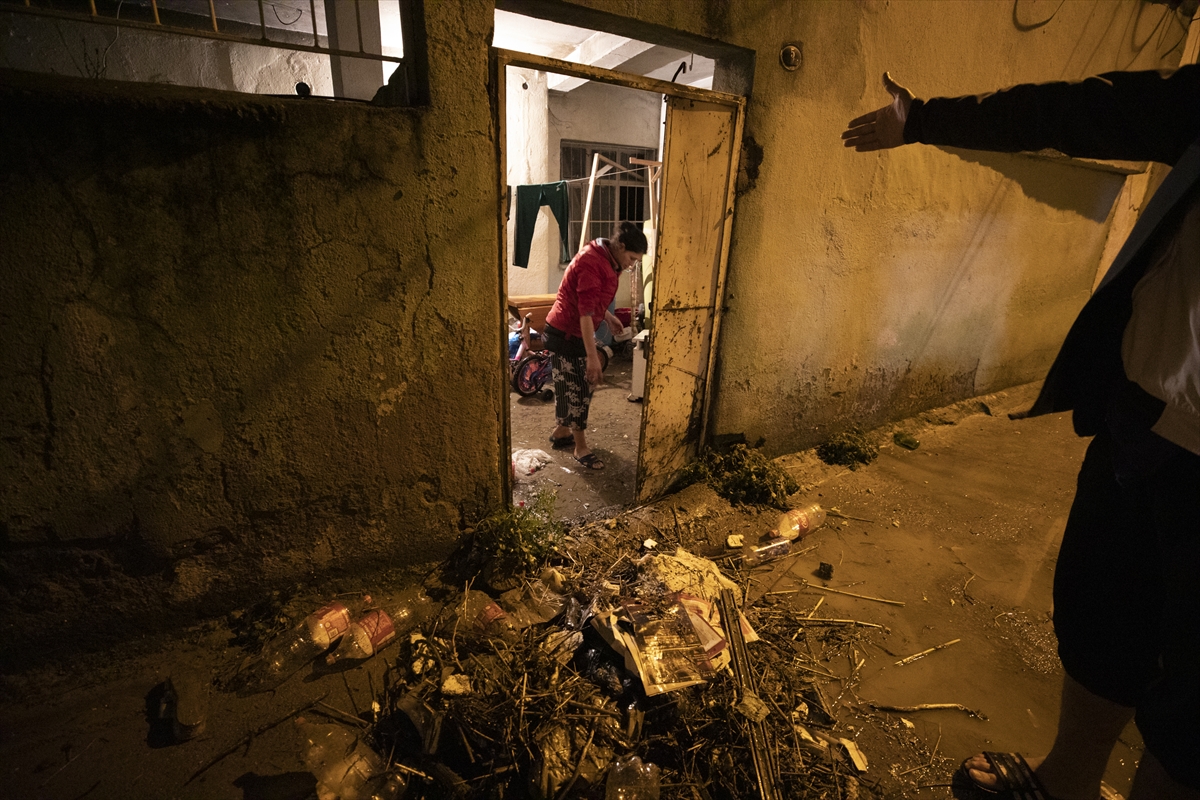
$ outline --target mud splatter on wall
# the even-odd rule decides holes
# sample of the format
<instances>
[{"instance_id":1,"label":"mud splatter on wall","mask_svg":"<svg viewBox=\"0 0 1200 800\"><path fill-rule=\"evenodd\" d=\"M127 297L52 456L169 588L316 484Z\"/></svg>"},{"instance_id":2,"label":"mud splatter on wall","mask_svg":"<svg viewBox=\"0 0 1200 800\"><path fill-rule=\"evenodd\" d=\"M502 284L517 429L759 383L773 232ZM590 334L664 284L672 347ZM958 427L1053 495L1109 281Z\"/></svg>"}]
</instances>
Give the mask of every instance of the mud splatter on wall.
<instances>
[{"instance_id":1,"label":"mud splatter on wall","mask_svg":"<svg viewBox=\"0 0 1200 800\"><path fill-rule=\"evenodd\" d=\"M0 591L8 653L51 623L58 637L85 643L96 634L121 635L121 616L151 627L198 608L217 612L246 588L364 566L401 566L446 555L462 529L503 501L501 496L499 334L494 145L486 89L486 36L492 8L478 3L465 13L430 10L431 44L455 49L459 58L434 63L435 108L410 110L5 74L1 91L6 112L0 126L0 269L5 277L0 309L3 356Z\"/></svg>"}]
</instances>

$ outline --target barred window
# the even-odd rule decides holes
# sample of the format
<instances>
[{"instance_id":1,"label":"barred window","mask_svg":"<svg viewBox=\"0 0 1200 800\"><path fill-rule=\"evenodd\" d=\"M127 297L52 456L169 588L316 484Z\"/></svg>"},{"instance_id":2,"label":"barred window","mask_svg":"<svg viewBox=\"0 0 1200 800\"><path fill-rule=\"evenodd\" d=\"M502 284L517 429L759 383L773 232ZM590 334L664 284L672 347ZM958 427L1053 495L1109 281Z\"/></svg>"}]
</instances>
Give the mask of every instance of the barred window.
<instances>
[{"instance_id":1,"label":"barred window","mask_svg":"<svg viewBox=\"0 0 1200 800\"><path fill-rule=\"evenodd\" d=\"M657 149L563 140L561 147L561 180L575 181L569 184L570 217L568 233L568 242L572 256L578 251L583 217L587 198L588 178L591 173L593 154L597 152L621 165L621 170L597 178L589 223L588 240L610 236L620 221L632 221L640 227L648 215L646 168L629 164L629 158L656 160Z\"/></svg>"}]
</instances>

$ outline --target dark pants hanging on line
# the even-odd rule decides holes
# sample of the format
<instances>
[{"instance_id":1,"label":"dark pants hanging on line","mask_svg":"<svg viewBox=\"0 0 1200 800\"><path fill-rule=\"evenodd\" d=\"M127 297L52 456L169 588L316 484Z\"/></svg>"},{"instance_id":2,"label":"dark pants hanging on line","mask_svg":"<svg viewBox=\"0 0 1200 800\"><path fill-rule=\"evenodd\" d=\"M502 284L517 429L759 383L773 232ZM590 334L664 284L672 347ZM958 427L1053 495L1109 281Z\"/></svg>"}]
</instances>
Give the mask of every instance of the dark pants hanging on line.
<instances>
[{"instance_id":1,"label":"dark pants hanging on line","mask_svg":"<svg viewBox=\"0 0 1200 800\"><path fill-rule=\"evenodd\" d=\"M569 218L568 185L566 180L554 183L531 185L520 185L516 187L516 214L514 252L514 265L527 269L532 241L541 205L549 206L559 226L561 251L560 260L564 262L570 261L570 252L567 239Z\"/></svg>"}]
</instances>

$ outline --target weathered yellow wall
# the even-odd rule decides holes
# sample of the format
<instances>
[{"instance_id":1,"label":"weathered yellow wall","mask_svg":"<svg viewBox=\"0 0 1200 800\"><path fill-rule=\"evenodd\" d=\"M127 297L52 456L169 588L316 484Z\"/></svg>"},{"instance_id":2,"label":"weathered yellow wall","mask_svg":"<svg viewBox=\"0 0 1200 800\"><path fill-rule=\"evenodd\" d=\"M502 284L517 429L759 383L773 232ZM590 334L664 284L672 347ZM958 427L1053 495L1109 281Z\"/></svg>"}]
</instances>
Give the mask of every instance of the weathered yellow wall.
<instances>
[{"instance_id":1,"label":"weathered yellow wall","mask_svg":"<svg viewBox=\"0 0 1200 800\"><path fill-rule=\"evenodd\" d=\"M0 338L4 390L0 403L0 591L6 659L31 658L163 624L180 613L221 612L274 586L361 567L401 567L446 556L463 528L505 501L501 494L502 391L494 136L486 88L491 3L428 4L433 107L411 110L3 74L0 125Z\"/></svg>"},{"instance_id":2,"label":"weathered yellow wall","mask_svg":"<svg viewBox=\"0 0 1200 800\"><path fill-rule=\"evenodd\" d=\"M853 154L838 139L846 121L886 102L879 78L885 69L921 96L971 94L1021 82L1076 78L1103 71L1177 65L1183 31L1165 6L1130 0L1118 2L1014 3L1009 0L948 0L679 3L589 0L589 6L704 35L758 51L753 93L747 108L746 135L762 152L756 181L744 183L736 208L715 406L714 432L764 437L773 454L813 444L848 423L870 424L956 399L1040 378L1092 286L1111 208L1123 182L1120 175L1023 157L912 146L884 154ZM778 66L779 48L791 41L803 42L803 67L792 73ZM1058 9L1045 25L1022 31L1013 19L1028 27ZM756 163L752 147L742 157Z\"/></svg>"},{"instance_id":3,"label":"weathered yellow wall","mask_svg":"<svg viewBox=\"0 0 1200 800\"><path fill-rule=\"evenodd\" d=\"M426 2L433 105L419 112L2 74L0 129L0 373L0 607L7 660L155 627L182 613L222 611L242 592L359 566L400 566L445 555L459 530L500 503L505 386L500 371L501 287L496 224L496 143L486 90L490 1ZM883 155L852 155L837 140L846 120L883 102L877 76L887 67L921 94L979 91L1014 82L1178 62L1166 7L1135 2L1067 3L1040 29L1016 30L1011 2L835 2L587 0L594 7L757 49L760 58L746 124L748 169L735 220L713 430L765 437L773 453L808 444L848 422L868 423L1039 376L1090 288L1120 179L1108 173L1019 157L957 153L919 146ZM776 66L780 44L803 41L805 66L793 74Z\"/></svg>"}]
</instances>

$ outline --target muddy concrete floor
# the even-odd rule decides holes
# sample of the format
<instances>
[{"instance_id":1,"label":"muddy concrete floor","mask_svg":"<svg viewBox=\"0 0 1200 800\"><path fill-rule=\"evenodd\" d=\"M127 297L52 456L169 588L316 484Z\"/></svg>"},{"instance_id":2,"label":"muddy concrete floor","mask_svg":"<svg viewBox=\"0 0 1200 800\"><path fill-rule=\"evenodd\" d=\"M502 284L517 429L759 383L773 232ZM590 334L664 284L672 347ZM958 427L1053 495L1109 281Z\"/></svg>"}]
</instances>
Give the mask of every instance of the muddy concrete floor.
<instances>
[{"instance_id":1,"label":"muddy concrete floor","mask_svg":"<svg viewBox=\"0 0 1200 800\"><path fill-rule=\"evenodd\" d=\"M1042 754L1052 742L1061 675L1050 622L1052 570L1085 442L1075 437L1065 415L1013 422L1005 414L1030 404L1036 387L1023 387L922 415L879 432L886 443L895 429L913 434L921 445L911 452L885 443L876 462L854 471L823 465L809 452L778 460L802 485L793 502L816 501L840 514L801 543L797 554L747 572L736 569L720 547L729 532L753 536L769 527L773 514L756 508L731 508L703 486L613 517L614 535L656 539L666 550L680 544L714 558L746 584L749 615L759 626L802 633L801 618L851 619L879 625L854 641L851 659L827 657L820 668L840 677L822 690L838 721L837 735L855 739L871 762L863 783L877 797L944 798L956 762L984 747ZM303 798L315 784L300 760L294 723L286 715L318 698L346 715L366 714L384 679L389 650L349 672L321 675L304 670L273 693L244 698L213 690L206 733L187 743L170 745L152 721L153 687L185 666L226 676L244 655L227 618L203 622L168 640L137 642L120 652L91 656L32 674L3 676L0 715L0 796L19 798ZM629 458L630 470L578 477L590 497L563 509L593 511L622 505L632 493L632 447L614 425L602 426L594 415L596 449L615 463ZM1106 780L1126 792L1141 746L1132 725L1112 756ZM388 576L365 576L361 584L314 587L318 597L369 589L384 606L401 581ZM612 377L596 400L640 416L640 405L626 403L628 388ZM533 403L520 406L540 422L528 445L542 449L553 410ZM882 711L878 707L905 707L951 702L980 713L978 717L958 710ZM958 642L901 667L895 661L952 640ZM572 469L554 481L576 480L569 455L556 453L555 467ZM814 575L821 561L834 566L830 581Z\"/></svg>"},{"instance_id":2,"label":"muddy concrete floor","mask_svg":"<svg viewBox=\"0 0 1200 800\"><path fill-rule=\"evenodd\" d=\"M557 514L566 520L611 515L633 504L641 422L642 402L629 402L633 364L629 356L616 354L605 373L605 381L595 392L589 413L588 445L604 461L605 470L591 471L584 468L574 459L572 450L553 450L548 440L555 423L553 400L546 401L536 397L523 398L514 392L510 393L511 442L513 450L540 449L554 460L533 475L517 475L513 490L514 501L527 500L540 489L555 493Z\"/></svg>"}]
</instances>

